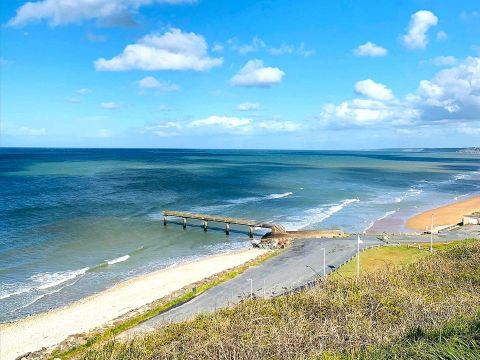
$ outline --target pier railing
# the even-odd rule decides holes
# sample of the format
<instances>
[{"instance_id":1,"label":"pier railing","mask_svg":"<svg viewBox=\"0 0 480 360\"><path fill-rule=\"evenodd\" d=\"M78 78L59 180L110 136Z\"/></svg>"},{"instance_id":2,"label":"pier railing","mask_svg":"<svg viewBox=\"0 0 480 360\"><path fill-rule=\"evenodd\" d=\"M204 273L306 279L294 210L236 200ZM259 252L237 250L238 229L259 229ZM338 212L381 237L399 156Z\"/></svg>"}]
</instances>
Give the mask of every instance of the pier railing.
<instances>
[{"instance_id":1,"label":"pier railing","mask_svg":"<svg viewBox=\"0 0 480 360\"><path fill-rule=\"evenodd\" d=\"M250 238L253 238L253 234L254 228L261 228L270 229L273 234L285 234L286 232L285 228L281 225L277 224L258 222L254 220L249 220L238 218L227 217L194 213L187 212L163 210L164 222L165 227L168 221L167 217L175 217L183 219L183 228L186 228L187 224L187 219L194 219L203 221L203 227L206 232L208 228L208 222L214 222L225 223L225 231L228 236L231 224L248 226L249 230Z\"/></svg>"}]
</instances>

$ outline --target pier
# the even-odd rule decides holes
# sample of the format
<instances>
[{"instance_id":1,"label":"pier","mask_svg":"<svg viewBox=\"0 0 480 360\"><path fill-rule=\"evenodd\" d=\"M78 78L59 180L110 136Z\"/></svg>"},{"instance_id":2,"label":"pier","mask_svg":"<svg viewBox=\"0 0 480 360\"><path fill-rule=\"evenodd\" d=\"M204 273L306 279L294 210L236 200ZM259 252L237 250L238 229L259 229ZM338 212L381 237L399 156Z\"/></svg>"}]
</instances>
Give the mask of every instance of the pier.
<instances>
[{"instance_id":1,"label":"pier","mask_svg":"<svg viewBox=\"0 0 480 360\"><path fill-rule=\"evenodd\" d=\"M278 234L286 234L286 230L282 225L270 223L264 223L253 220L249 220L237 218L200 214L186 212L163 210L164 221L164 226L166 226L168 221L167 217L175 217L183 219L183 228L185 229L187 225L187 219L203 220L203 227L204 231L207 231L209 222L225 223L225 231L228 236L231 224L238 225L244 225L249 227L249 234L251 239L253 236L254 228L262 228L269 229L273 235Z\"/></svg>"}]
</instances>

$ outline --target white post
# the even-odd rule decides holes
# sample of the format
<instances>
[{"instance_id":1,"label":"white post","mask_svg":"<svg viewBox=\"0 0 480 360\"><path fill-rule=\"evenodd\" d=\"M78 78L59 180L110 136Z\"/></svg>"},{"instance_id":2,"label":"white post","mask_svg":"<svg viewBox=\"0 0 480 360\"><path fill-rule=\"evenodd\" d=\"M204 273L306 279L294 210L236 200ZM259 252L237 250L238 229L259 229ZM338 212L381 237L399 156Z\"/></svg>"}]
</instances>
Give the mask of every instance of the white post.
<instances>
[{"instance_id":1,"label":"white post","mask_svg":"<svg viewBox=\"0 0 480 360\"><path fill-rule=\"evenodd\" d=\"M266 298L266 279L263 280L264 284L263 288L264 292L264 298Z\"/></svg>"},{"instance_id":2,"label":"white post","mask_svg":"<svg viewBox=\"0 0 480 360\"><path fill-rule=\"evenodd\" d=\"M432 213L431 221L431 225L430 234L431 232L430 241L430 251L432 254L433 250L433 239L434 223L434 213Z\"/></svg>"},{"instance_id":3,"label":"white post","mask_svg":"<svg viewBox=\"0 0 480 360\"><path fill-rule=\"evenodd\" d=\"M248 279L246 280L250 282L250 285L251 295L250 295L253 300L253 281L252 279Z\"/></svg>"},{"instance_id":4,"label":"white post","mask_svg":"<svg viewBox=\"0 0 480 360\"><path fill-rule=\"evenodd\" d=\"M324 248L322 248L323 252L323 276L325 280L326 277L326 249Z\"/></svg>"},{"instance_id":5,"label":"white post","mask_svg":"<svg viewBox=\"0 0 480 360\"><path fill-rule=\"evenodd\" d=\"M357 277L359 276L360 272L360 238L358 234L357 243Z\"/></svg>"}]
</instances>

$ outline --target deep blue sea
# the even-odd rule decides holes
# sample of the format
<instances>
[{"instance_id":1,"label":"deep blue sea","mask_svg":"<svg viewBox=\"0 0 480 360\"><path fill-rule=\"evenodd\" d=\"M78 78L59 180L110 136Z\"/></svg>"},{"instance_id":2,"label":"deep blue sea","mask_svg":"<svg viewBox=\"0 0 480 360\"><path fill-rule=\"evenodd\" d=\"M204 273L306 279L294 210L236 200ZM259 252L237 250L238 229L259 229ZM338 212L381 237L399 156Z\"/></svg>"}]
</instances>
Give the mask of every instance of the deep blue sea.
<instances>
[{"instance_id":1,"label":"deep blue sea","mask_svg":"<svg viewBox=\"0 0 480 360\"><path fill-rule=\"evenodd\" d=\"M208 233L198 227L183 228L173 223L164 228L161 211L165 209L190 211L278 222L291 229L341 228L347 231L358 232L379 230L374 220L383 219L398 231L402 231L402 220L414 213L480 192L480 155L461 153L454 149L423 150L415 149L380 151L280 151L112 149L22 149L0 148L0 322L17 319L71 302L109 287L116 282L141 274L200 257L250 246L247 229L234 227L228 238L223 231L223 226L211 224Z\"/></svg>"}]
</instances>

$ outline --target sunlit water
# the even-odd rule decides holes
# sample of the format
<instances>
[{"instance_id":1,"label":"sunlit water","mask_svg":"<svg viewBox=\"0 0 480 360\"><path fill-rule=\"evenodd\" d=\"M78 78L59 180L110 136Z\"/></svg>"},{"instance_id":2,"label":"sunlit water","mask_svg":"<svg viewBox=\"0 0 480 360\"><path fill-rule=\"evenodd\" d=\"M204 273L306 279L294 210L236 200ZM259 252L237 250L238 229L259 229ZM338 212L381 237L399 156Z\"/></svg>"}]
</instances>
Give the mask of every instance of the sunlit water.
<instances>
[{"instance_id":1,"label":"sunlit water","mask_svg":"<svg viewBox=\"0 0 480 360\"><path fill-rule=\"evenodd\" d=\"M235 227L228 238L224 234L222 224L210 224L206 233L198 227L189 227L186 231L174 223L163 227L162 209L182 210L278 222L290 229L341 228L345 230L362 232L370 228L376 219L407 215L478 192L480 188L480 159L478 155L458 153L454 150L335 152L165 150L113 150L11 149L3 148L0 152L0 321L9 321L65 304L106 288L121 280L196 258L250 246L247 229Z\"/></svg>"}]
</instances>

